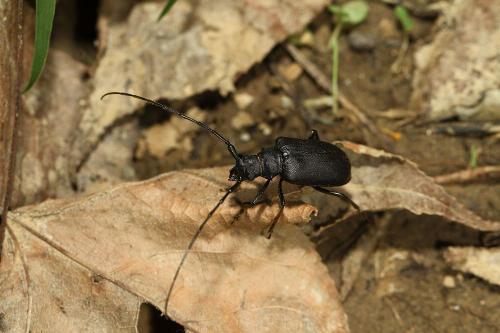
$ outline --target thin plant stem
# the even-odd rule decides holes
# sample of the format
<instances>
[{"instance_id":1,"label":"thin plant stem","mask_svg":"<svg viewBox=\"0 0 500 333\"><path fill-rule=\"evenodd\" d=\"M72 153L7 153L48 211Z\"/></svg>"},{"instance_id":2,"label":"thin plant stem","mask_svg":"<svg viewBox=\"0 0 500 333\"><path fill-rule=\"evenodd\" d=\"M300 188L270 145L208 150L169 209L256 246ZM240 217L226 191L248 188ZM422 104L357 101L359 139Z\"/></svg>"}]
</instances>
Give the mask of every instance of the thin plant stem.
<instances>
[{"instance_id":1,"label":"thin plant stem","mask_svg":"<svg viewBox=\"0 0 500 333\"><path fill-rule=\"evenodd\" d=\"M409 47L409 39L410 37L408 32L404 31L403 34L403 38L401 46L399 50L398 55L394 63L393 63L391 67L391 71L396 74L400 73L403 63L404 59Z\"/></svg>"},{"instance_id":2,"label":"thin plant stem","mask_svg":"<svg viewBox=\"0 0 500 333\"><path fill-rule=\"evenodd\" d=\"M332 83L331 87L332 99L332 112L334 116L338 114L338 98L339 94L338 83L339 61L339 46L338 41L340 34L342 30L342 24L340 21L336 26L332 35L330 42L332 49Z\"/></svg>"}]
</instances>

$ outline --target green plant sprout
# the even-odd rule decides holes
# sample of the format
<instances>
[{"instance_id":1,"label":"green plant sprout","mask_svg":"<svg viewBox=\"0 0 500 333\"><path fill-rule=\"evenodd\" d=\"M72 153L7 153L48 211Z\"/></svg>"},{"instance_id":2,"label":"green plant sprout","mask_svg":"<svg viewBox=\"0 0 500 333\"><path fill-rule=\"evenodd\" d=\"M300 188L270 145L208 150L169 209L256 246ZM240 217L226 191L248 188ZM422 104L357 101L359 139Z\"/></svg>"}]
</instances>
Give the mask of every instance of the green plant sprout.
<instances>
[{"instance_id":1,"label":"green plant sprout","mask_svg":"<svg viewBox=\"0 0 500 333\"><path fill-rule=\"evenodd\" d=\"M478 163L478 159L479 151L478 147L474 144L470 147L470 155L469 164L469 168L474 169L477 167Z\"/></svg>"},{"instance_id":2,"label":"green plant sprout","mask_svg":"<svg viewBox=\"0 0 500 333\"><path fill-rule=\"evenodd\" d=\"M397 57L395 61L391 67L391 71L395 73L399 73L401 69L403 61L409 47L410 33L414 27L414 23L405 7L401 5L396 5L394 9L394 14L397 19L401 25L403 29L403 40Z\"/></svg>"},{"instance_id":3,"label":"green plant sprout","mask_svg":"<svg viewBox=\"0 0 500 333\"><path fill-rule=\"evenodd\" d=\"M334 20L336 24L329 43L332 50L332 111L335 116L338 112L338 83L339 61L339 47L338 40L343 28L356 26L361 23L366 19L369 9L368 5L365 1L357 0L353 0L341 5L331 5L327 8L334 14Z\"/></svg>"}]
</instances>

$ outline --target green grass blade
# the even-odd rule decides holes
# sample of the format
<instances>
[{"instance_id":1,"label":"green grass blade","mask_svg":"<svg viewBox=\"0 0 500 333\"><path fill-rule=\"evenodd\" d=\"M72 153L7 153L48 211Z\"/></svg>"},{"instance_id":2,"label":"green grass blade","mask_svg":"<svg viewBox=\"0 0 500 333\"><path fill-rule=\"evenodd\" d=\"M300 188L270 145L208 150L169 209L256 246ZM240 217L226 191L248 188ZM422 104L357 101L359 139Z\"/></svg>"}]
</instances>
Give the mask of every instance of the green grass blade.
<instances>
[{"instance_id":1,"label":"green grass blade","mask_svg":"<svg viewBox=\"0 0 500 333\"><path fill-rule=\"evenodd\" d=\"M176 2L178 0L168 0L167 4L164 7L157 20L158 21L160 21L170 10Z\"/></svg>"},{"instance_id":2,"label":"green grass blade","mask_svg":"<svg viewBox=\"0 0 500 333\"><path fill-rule=\"evenodd\" d=\"M35 39L34 53L30 77L28 82L24 88L23 93L29 90L36 82L42 73L46 60L48 52L55 10L56 0L37 0L36 5Z\"/></svg>"}]
</instances>

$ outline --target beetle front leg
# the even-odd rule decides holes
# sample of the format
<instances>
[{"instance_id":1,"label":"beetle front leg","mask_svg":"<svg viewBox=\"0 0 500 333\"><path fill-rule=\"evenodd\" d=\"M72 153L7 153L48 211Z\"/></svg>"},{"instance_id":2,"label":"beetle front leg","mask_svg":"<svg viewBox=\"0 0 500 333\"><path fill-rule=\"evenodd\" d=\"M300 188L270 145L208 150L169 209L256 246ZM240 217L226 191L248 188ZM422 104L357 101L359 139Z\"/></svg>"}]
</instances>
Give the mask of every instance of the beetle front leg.
<instances>
[{"instance_id":1,"label":"beetle front leg","mask_svg":"<svg viewBox=\"0 0 500 333\"><path fill-rule=\"evenodd\" d=\"M282 187L282 183L283 179L280 177L279 185L278 188L280 203L280 209L278 213L273 220L273 221L268 230L266 236L267 239L270 239L274 229L282 214L285 206L285 201L283 192Z\"/></svg>"},{"instance_id":2,"label":"beetle front leg","mask_svg":"<svg viewBox=\"0 0 500 333\"><path fill-rule=\"evenodd\" d=\"M264 193L267 189L271 181L271 179L268 179L264 185L259 189L254 199L250 202L246 202L243 204L248 204L252 206L257 204L257 203L260 198Z\"/></svg>"},{"instance_id":3,"label":"beetle front leg","mask_svg":"<svg viewBox=\"0 0 500 333\"><path fill-rule=\"evenodd\" d=\"M237 198L236 200L241 207L240 211L239 211L233 219L231 223L232 224L239 219L241 215L244 211L247 208L255 206L258 203L264 202L262 201L259 202L259 200L267 189L272 179L268 179L263 186L260 187L255 197L252 201L242 202L240 202Z\"/></svg>"}]
</instances>

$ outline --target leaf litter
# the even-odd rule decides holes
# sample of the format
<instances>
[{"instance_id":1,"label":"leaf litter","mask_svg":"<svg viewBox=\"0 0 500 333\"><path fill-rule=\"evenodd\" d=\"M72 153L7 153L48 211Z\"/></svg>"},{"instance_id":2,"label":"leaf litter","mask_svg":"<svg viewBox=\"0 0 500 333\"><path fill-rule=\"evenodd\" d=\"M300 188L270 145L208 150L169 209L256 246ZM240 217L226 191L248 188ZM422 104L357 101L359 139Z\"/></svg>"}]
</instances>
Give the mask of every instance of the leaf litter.
<instances>
[{"instance_id":1,"label":"leaf litter","mask_svg":"<svg viewBox=\"0 0 500 333\"><path fill-rule=\"evenodd\" d=\"M0 269L0 299L9 301L0 303L0 327L11 331L25 331L25 327L42 331L116 330L134 331L139 305L145 300L161 308L175 265L194 230L221 194L227 170L214 175L212 170L172 173L143 183L127 184L85 198L46 202L38 206L26 207L12 213L4 252L9 252ZM183 269L172 300L170 316L193 331L212 329L216 325L226 325L223 331L264 331L263 327L250 327L245 324L267 326L297 322L309 329L317 318L293 321L282 312L297 309L296 302L306 303L313 297L286 293L284 298L279 292L287 285L274 288L274 282L264 290L271 274L244 261L246 255L260 263L276 261L275 256L287 263L291 260L287 255L298 256L292 249L310 249L306 238L282 221L270 245L266 245L259 232L277 211L277 206L257 207L230 227L229 222L239 208L229 201L205 230ZM353 182L344 188L365 210L407 209L417 214L436 214L480 230L498 230L498 223L482 219L462 206L409 161L401 157L358 145L352 146L355 161L362 154L353 170ZM321 276L314 290L327 290L330 306L318 312L336 310L328 314L337 325L339 331L347 330L345 315L339 304L335 290L327 276ZM135 77L129 76L121 82L132 83L132 88L145 87L144 93L150 96L184 98L191 95L188 90L176 97L166 90L159 91L153 83L149 86L139 79L134 83ZM182 183L178 189L194 183L193 190L186 189L184 201L165 190L157 193L162 181L169 182L172 175L180 176ZM306 222L314 209L308 206L294 205L284 212L289 223ZM128 103L113 115L106 111L86 120L105 120L114 123L133 108ZM239 289L231 289L228 282L241 279L255 289L254 294L241 295ZM102 36L106 36L106 29L122 29L120 22L101 18ZM247 313L254 313L249 324L243 314L226 309L240 300ZM274 302L271 306L250 308L263 295ZM323 274L324 266L313 255L309 266ZM250 274L266 276L265 283L247 282ZM238 75L236 71L228 84L218 86L220 90L231 89L232 80ZM153 189L157 196L167 198L152 200L145 192ZM190 286L207 286L192 296ZM208 295L216 298L206 305L199 301ZM172 200L169 207L154 204L163 200ZM82 142L76 142L74 151L81 155ZM165 224L176 224L175 229L168 229ZM358 255L353 255L353 261L361 262ZM294 304L282 306L283 299ZM193 304L200 305L195 309L186 309ZM259 246L250 248L250 240ZM273 253L277 249L288 253ZM240 266L245 267L240 278ZM89 142L98 138L90 136ZM116 75L125 74L115 70ZM297 273L298 279L305 280Z\"/></svg>"},{"instance_id":2,"label":"leaf litter","mask_svg":"<svg viewBox=\"0 0 500 333\"><path fill-rule=\"evenodd\" d=\"M357 154L351 158L354 168L351 182L343 187L346 191L363 210L376 211L382 211L392 209L406 209L417 215L425 214L441 216L449 220L460 223L471 228L483 231L500 231L500 222L487 220L482 218L462 205L452 196L446 193L443 187L439 185L430 177L420 170L416 164L409 160L397 155L366 146L345 141L340 141L343 147Z\"/></svg>"},{"instance_id":3,"label":"leaf litter","mask_svg":"<svg viewBox=\"0 0 500 333\"><path fill-rule=\"evenodd\" d=\"M329 3L325 0L310 0L298 2L285 0L257 1L234 1L217 0L213 1L180 1L172 9L167 20L155 22L163 3L141 2L130 9L125 16L111 4L104 5L99 21L101 58L93 80L95 89L89 96L90 106L85 112L81 124L83 145L90 147L97 142L104 131L117 120L133 112L141 103L128 99L99 100L101 96L110 91L127 91L153 99L164 98L179 100L207 91L219 91L223 96L235 90L234 82L242 73L246 73L252 65L262 60L276 44L292 34L301 31L307 23Z\"/></svg>"},{"instance_id":4,"label":"leaf litter","mask_svg":"<svg viewBox=\"0 0 500 333\"><path fill-rule=\"evenodd\" d=\"M134 332L139 305L145 300L161 309L174 272L184 249L201 221L220 197L227 174L227 168L212 169L169 173L144 182L124 184L113 189L75 200L51 200L36 206L25 207L11 213L9 239L5 244L6 259L2 263L0 279L6 282L2 286L0 312L5 314L4 322L11 331L21 330L28 320L31 330L45 331L53 321L62 325L50 326L52 331L103 330L118 331L117 326ZM260 232L278 210L277 204L261 212L258 206L230 225L240 208L228 199L207 226L182 270L171 298L168 316L193 331L242 332L347 332L347 323L334 284L313 245L292 223L306 222L315 211L314 207L304 204L292 205L286 209L284 220L269 242ZM19 246L15 246L12 235L19 239ZM251 188L250 184L243 188L243 192ZM25 273L29 275L29 287Z\"/></svg>"},{"instance_id":5,"label":"leaf litter","mask_svg":"<svg viewBox=\"0 0 500 333\"><path fill-rule=\"evenodd\" d=\"M370 147L346 141L338 141L347 150L353 164L352 181L342 188L363 210L376 211L384 211L400 209L405 209L415 214L437 215L451 221L457 222L473 229L495 233L500 230L500 222L487 220L482 218L466 208L450 195L431 177L422 172L415 163L401 156ZM374 226L370 226L367 232L359 239L351 250L341 261L341 274L339 278L341 299L345 300L354 286L364 262L370 253L374 251L380 238L385 234L387 227L387 220ZM486 249L475 249L484 253L481 259L491 258L495 257L494 250ZM485 273L484 265L475 262L472 256L468 260L469 265L483 266L481 273ZM470 272L471 268L464 265L460 266L455 264L454 266ZM324 235L331 226L319 231ZM347 219L352 215L348 214L338 222ZM491 277L485 279L491 282Z\"/></svg>"},{"instance_id":6,"label":"leaf litter","mask_svg":"<svg viewBox=\"0 0 500 333\"><path fill-rule=\"evenodd\" d=\"M471 0L450 2L438 24L438 32L431 43L420 48L415 55L416 70L413 79L413 90L411 100L414 109L422 111L429 120L442 120L457 116L462 119L467 119L477 121L499 121L498 107L500 103L500 59L498 51L500 47L500 2L493 0L487 0L479 2Z\"/></svg>"},{"instance_id":7,"label":"leaf litter","mask_svg":"<svg viewBox=\"0 0 500 333\"><path fill-rule=\"evenodd\" d=\"M185 248L200 223L221 196L226 183L227 167L171 172L143 182L127 183L108 190L78 199L51 200L35 206L23 207L11 213L5 259L0 268L2 302L0 312L5 314L3 321L14 332L28 325L34 330L44 330L54 321L64 323L77 330L94 325L115 331L118 326L134 331L141 302L147 301L161 310L174 272ZM171 298L168 316L193 331L244 332L288 331L303 332L348 332L347 319L334 283L311 242L294 224L308 222L317 210L311 205L290 201L283 218L270 241L261 234L278 210L277 202L269 206L259 205L248 210L236 221L240 208L230 197L206 227L182 270ZM413 163L401 157L368 147L347 142L341 142L351 153L354 166L352 182L342 188L365 210L407 209L417 214L436 214L478 230L500 230L500 224L482 219L462 206ZM257 188L254 183L246 183L236 197L251 197ZM352 286L352 282L341 290L344 297ZM360 263L361 253L352 260ZM56 332L60 329L52 325L51 330ZM356 266L350 274L356 276Z\"/></svg>"}]
</instances>

